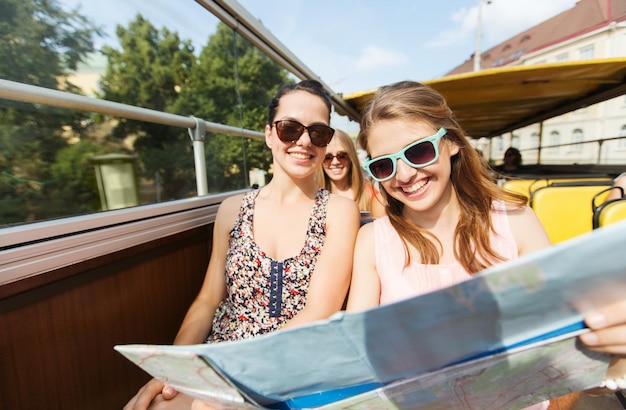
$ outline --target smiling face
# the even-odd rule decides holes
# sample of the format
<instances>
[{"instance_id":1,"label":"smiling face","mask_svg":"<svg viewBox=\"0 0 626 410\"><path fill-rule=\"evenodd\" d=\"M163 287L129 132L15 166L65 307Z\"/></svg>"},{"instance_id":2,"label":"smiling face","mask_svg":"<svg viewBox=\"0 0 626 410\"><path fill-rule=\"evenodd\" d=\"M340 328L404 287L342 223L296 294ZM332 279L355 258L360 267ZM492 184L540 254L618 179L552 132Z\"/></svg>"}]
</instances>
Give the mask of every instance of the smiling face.
<instances>
[{"instance_id":1,"label":"smiling face","mask_svg":"<svg viewBox=\"0 0 626 410\"><path fill-rule=\"evenodd\" d=\"M448 203L453 194L452 184L450 180L451 162L451 157L458 153L459 147L444 137L438 143L439 158L433 163L422 168L414 168L401 159L396 159L396 174L389 179L380 183L388 194L405 205L405 213L413 211L422 212L437 210ZM416 141L435 135L439 131L426 121L392 119L394 120L380 120L373 124L369 130L367 139L369 155L372 159L385 155L395 154Z\"/></svg>"},{"instance_id":2,"label":"smiling face","mask_svg":"<svg viewBox=\"0 0 626 410\"><path fill-rule=\"evenodd\" d=\"M343 146L338 138L334 138L326 148L326 158L330 158L330 160L324 160L323 165L324 171L330 180L337 182L348 181L350 173L351 165L349 156L345 147Z\"/></svg>"},{"instance_id":3,"label":"smiling face","mask_svg":"<svg viewBox=\"0 0 626 410\"><path fill-rule=\"evenodd\" d=\"M272 124L266 126L265 132L266 138L266 145L271 149L274 161L274 169L275 177L280 170L292 177L298 178L313 177L316 169L322 164L327 147L319 147L312 144L307 130L295 142L282 142L277 135L276 127ZM308 127L315 124L321 124L328 125L329 111L323 100L318 96L302 90L298 90L283 95L280 99L274 120L294 120Z\"/></svg>"}]
</instances>

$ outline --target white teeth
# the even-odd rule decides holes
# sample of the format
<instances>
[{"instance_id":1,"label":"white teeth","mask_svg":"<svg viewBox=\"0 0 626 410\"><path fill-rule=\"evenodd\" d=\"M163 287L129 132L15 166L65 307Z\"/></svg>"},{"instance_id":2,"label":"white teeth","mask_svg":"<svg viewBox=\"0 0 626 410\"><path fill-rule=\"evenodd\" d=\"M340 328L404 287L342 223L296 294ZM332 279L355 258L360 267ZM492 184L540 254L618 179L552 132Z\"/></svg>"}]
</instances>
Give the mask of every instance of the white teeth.
<instances>
[{"instance_id":1,"label":"white teeth","mask_svg":"<svg viewBox=\"0 0 626 410\"><path fill-rule=\"evenodd\" d=\"M309 159L310 157L310 155L306 155L306 154L292 152L290 155L298 159Z\"/></svg>"},{"instance_id":2,"label":"white teeth","mask_svg":"<svg viewBox=\"0 0 626 410\"><path fill-rule=\"evenodd\" d=\"M407 193L411 194L416 192L423 188L428 182L428 180L422 180L417 183L411 186L412 187L402 188L402 190L406 193Z\"/></svg>"}]
</instances>

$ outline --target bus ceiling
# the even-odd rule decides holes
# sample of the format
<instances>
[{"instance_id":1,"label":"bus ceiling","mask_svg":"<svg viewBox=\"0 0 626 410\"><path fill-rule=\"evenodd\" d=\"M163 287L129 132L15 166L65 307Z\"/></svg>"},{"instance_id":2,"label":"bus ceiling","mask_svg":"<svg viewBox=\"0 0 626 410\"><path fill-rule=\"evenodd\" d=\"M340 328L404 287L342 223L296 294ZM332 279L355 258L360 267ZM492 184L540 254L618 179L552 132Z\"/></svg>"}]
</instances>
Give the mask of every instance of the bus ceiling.
<instances>
[{"instance_id":1,"label":"bus ceiling","mask_svg":"<svg viewBox=\"0 0 626 410\"><path fill-rule=\"evenodd\" d=\"M584 107L626 94L626 58L599 59L527 66L514 66L482 70L482 71L443 77L422 82L438 90L445 98L466 133L473 138L494 137ZM361 113L375 93L376 89L368 91L350 94L344 97L345 101Z\"/></svg>"}]
</instances>

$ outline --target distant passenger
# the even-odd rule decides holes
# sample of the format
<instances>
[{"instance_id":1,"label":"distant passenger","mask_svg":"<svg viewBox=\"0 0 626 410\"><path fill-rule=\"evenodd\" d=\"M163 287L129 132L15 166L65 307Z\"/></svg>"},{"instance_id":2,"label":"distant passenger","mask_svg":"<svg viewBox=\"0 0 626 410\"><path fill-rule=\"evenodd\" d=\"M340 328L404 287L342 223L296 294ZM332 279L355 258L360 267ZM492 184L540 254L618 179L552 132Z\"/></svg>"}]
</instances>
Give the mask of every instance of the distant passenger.
<instances>
[{"instance_id":1,"label":"distant passenger","mask_svg":"<svg viewBox=\"0 0 626 410\"><path fill-rule=\"evenodd\" d=\"M337 129L331 141L326 148L326 152L322 167L317 174L320 185L332 193L352 199L357 203L361 212L363 221L384 215L384 207L377 196L377 191L372 182L366 180L358 156L355 144L349 135L345 132Z\"/></svg>"},{"instance_id":2,"label":"distant passenger","mask_svg":"<svg viewBox=\"0 0 626 410\"><path fill-rule=\"evenodd\" d=\"M515 175L519 173L522 169L521 165L522 163L522 156L519 150L513 147L509 147L504 153L503 162L502 164L492 168L500 174L507 175Z\"/></svg>"}]
</instances>

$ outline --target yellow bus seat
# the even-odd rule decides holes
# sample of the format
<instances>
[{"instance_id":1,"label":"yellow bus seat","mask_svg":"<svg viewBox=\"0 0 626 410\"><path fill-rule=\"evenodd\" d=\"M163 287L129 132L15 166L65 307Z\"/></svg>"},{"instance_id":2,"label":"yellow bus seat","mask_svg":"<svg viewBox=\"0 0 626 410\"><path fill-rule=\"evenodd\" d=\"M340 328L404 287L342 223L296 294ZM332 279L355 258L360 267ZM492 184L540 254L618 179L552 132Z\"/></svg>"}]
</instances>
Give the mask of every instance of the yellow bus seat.
<instances>
[{"instance_id":1,"label":"yellow bus seat","mask_svg":"<svg viewBox=\"0 0 626 410\"><path fill-rule=\"evenodd\" d=\"M528 199L527 205L529 203L530 197L530 192L529 188L535 181L535 179L511 179L503 182L502 188L507 191L517 193L526 196Z\"/></svg>"},{"instance_id":2,"label":"yellow bus seat","mask_svg":"<svg viewBox=\"0 0 626 410\"><path fill-rule=\"evenodd\" d=\"M553 185L612 185L613 181L610 177L600 176L582 176L580 177L550 177L538 178L529 186L528 190L530 195L537 189L544 186Z\"/></svg>"},{"instance_id":3,"label":"yellow bus seat","mask_svg":"<svg viewBox=\"0 0 626 410\"><path fill-rule=\"evenodd\" d=\"M600 192L593 200L593 212L592 227L595 229L626 219L626 198L623 187L613 186ZM599 202L599 196L606 193L605 198L611 190L619 190L622 198L615 199L605 202L603 201Z\"/></svg>"},{"instance_id":4,"label":"yellow bus seat","mask_svg":"<svg viewBox=\"0 0 626 410\"><path fill-rule=\"evenodd\" d=\"M549 183L548 179L544 178L537 178L528 186L529 198L535 190L543 187L549 185Z\"/></svg>"},{"instance_id":5,"label":"yellow bus seat","mask_svg":"<svg viewBox=\"0 0 626 410\"><path fill-rule=\"evenodd\" d=\"M598 220L598 227L600 228L616 222L621 221L626 219L626 199L617 199L608 203L603 207L599 213Z\"/></svg>"},{"instance_id":6,"label":"yellow bus seat","mask_svg":"<svg viewBox=\"0 0 626 410\"><path fill-rule=\"evenodd\" d=\"M590 176L586 177L562 177L548 178L544 177L540 178L533 178L511 179L504 182L502 188L508 191L521 194L528 198L527 204L530 204L530 199L534 191L540 188L550 185L611 185L613 181L612 178L600 176Z\"/></svg>"},{"instance_id":7,"label":"yellow bus seat","mask_svg":"<svg viewBox=\"0 0 626 410\"><path fill-rule=\"evenodd\" d=\"M597 194L606 189L606 185L552 185L536 189L532 194L530 205L537 215L553 244L555 244L585 233L592 230L593 209L592 204ZM597 196L598 200L605 201L608 191Z\"/></svg>"}]
</instances>

